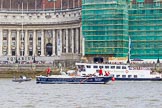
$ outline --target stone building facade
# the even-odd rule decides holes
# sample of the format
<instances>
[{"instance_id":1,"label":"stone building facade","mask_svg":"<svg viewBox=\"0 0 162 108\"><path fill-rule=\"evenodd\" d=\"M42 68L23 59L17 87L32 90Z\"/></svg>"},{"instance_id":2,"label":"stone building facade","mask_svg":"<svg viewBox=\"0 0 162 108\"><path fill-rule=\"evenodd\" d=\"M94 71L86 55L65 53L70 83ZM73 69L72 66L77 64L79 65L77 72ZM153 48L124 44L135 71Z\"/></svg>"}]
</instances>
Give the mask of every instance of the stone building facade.
<instances>
[{"instance_id":1,"label":"stone building facade","mask_svg":"<svg viewBox=\"0 0 162 108\"><path fill-rule=\"evenodd\" d=\"M81 57L82 47L81 21L81 8L76 8L60 10L50 11L52 10L41 10L35 11L29 10L25 10L22 5L21 11L9 11L1 10L0 13L0 61L11 60L15 60L15 57L24 57L29 58L35 56L37 60L47 60L51 61L55 60L78 59ZM26 59L22 58L22 59L27 60L29 59Z\"/></svg>"}]
</instances>

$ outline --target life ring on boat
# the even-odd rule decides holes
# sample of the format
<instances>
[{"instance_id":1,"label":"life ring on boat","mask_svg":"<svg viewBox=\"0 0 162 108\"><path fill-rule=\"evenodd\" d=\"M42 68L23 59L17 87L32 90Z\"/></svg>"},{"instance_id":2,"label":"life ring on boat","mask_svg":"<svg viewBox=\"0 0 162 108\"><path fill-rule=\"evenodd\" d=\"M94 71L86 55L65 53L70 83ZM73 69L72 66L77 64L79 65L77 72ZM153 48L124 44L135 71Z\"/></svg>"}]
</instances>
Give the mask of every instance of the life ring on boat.
<instances>
[{"instance_id":1,"label":"life ring on boat","mask_svg":"<svg viewBox=\"0 0 162 108\"><path fill-rule=\"evenodd\" d=\"M128 73L130 71L127 70L124 72Z\"/></svg>"}]
</instances>

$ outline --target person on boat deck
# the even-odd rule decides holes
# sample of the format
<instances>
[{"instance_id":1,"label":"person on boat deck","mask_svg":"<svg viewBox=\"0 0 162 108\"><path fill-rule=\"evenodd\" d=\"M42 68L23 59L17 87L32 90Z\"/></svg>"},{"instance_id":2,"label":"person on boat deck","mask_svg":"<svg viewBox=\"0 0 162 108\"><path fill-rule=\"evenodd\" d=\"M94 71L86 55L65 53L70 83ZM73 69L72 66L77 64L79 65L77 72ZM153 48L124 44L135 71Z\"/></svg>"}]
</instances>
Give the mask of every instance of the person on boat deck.
<instances>
[{"instance_id":1,"label":"person on boat deck","mask_svg":"<svg viewBox=\"0 0 162 108\"><path fill-rule=\"evenodd\" d=\"M47 76L49 76L51 72L51 70L49 66L46 71Z\"/></svg>"},{"instance_id":2,"label":"person on boat deck","mask_svg":"<svg viewBox=\"0 0 162 108\"><path fill-rule=\"evenodd\" d=\"M21 74L20 76L21 80L23 77Z\"/></svg>"},{"instance_id":3,"label":"person on boat deck","mask_svg":"<svg viewBox=\"0 0 162 108\"><path fill-rule=\"evenodd\" d=\"M99 76L102 76L103 74L102 68L100 68L99 72Z\"/></svg>"},{"instance_id":4,"label":"person on boat deck","mask_svg":"<svg viewBox=\"0 0 162 108\"><path fill-rule=\"evenodd\" d=\"M105 76L109 76L110 74L110 73L105 71Z\"/></svg>"}]
</instances>

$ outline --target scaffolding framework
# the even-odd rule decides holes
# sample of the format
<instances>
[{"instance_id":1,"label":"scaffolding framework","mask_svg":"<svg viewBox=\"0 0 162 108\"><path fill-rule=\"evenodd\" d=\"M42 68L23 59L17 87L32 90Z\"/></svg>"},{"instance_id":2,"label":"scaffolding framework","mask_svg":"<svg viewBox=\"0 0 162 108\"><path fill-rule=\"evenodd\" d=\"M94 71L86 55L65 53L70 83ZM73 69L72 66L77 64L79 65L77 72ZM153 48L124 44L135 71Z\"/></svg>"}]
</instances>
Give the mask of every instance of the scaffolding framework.
<instances>
[{"instance_id":1,"label":"scaffolding framework","mask_svg":"<svg viewBox=\"0 0 162 108\"><path fill-rule=\"evenodd\" d=\"M149 4L146 4L144 1L138 2L132 5L133 6L129 8L129 34L131 38L131 58L150 59L156 59L161 56L162 52L162 5L159 0L154 0L153 3Z\"/></svg>"},{"instance_id":2,"label":"scaffolding framework","mask_svg":"<svg viewBox=\"0 0 162 108\"><path fill-rule=\"evenodd\" d=\"M128 55L128 12L126 0L119 0L113 1L115 0L83 0L82 3L82 31L85 38L85 54L106 54L109 56L124 57Z\"/></svg>"},{"instance_id":3,"label":"scaffolding framework","mask_svg":"<svg viewBox=\"0 0 162 108\"><path fill-rule=\"evenodd\" d=\"M110 57L123 57L127 58L128 57L129 49L130 48L130 58L132 59L136 58L145 59L155 59L160 58L160 57L162 53L162 4L160 0L104 0L82 0L82 33L85 38L85 55L106 55ZM131 41L129 41L129 37L130 37ZM129 42L130 42L130 46L129 48Z\"/></svg>"}]
</instances>

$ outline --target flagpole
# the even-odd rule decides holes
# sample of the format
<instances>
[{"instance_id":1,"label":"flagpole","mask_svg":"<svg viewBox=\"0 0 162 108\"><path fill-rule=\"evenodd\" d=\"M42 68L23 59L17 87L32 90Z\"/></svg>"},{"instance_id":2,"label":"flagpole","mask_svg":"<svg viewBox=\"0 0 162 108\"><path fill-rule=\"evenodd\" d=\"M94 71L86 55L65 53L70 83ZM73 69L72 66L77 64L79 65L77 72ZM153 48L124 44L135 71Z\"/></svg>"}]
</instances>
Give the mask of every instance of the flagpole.
<instances>
[{"instance_id":1,"label":"flagpole","mask_svg":"<svg viewBox=\"0 0 162 108\"><path fill-rule=\"evenodd\" d=\"M61 1L61 11L62 9L62 0Z\"/></svg>"},{"instance_id":2,"label":"flagpole","mask_svg":"<svg viewBox=\"0 0 162 108\"><path fill-rule=\"evenodd\" d=\"M43 12L44 10L45 5L44 7L45 2L44 4L44 2L46 1L43 0Z\"/></svg>"},{"instance_id":3,"label":"flagpole","mask_svg":"<svg viewBox=\"0 0 162 108\"><path fill-rule=\"evenodd\" d=\"M78 9L79 7L79 0L78 1Z\"/></svg>"},{"instance_id":4,"label":"flagpole","mask_svg":"<svg viewBox=\"0 0 162 108\"><path fill-rule=\"evenodd\" d=\"M73 9L75 6L75 4L74 0L73 1Z\"/></svg>"},{"instance_id":5,"label":"flagpole","mask_svg":"<svg viewBox=\"0 0 162 108\"><path fill-rule=\"evenodd\" d=\"M28 0L27 2L27 12L28 10Z\"/></svg>"},{"instance_id":6,"label":"flagpole","mask_svg":"<svg viewBox=\"0 0 162 108\"><path fill-rule=\"evenodd\" d=\"M3 0L1 0L1 11L3 7Z\"/></svg>"},{"instance_id":7,"label":"flagpole","mask_svg":"<svg viewBox=\"0 0 162 108\"><path fill-rule=\"evenodd\" d=\"M55 12L55 1L53 1L53 6Z\"/></svg>"},{"instance_id":8,"label":"flagpole","mask_svg":"<svg viewBox=\"0 0 162 108\"><path fill-rule=\"evenodd\" d=\"M22 45L21 44L22 47L22 54L21 54L23 57L23 25L24 27L23 22L23 1L22 3L22 26L21 35L21 39L22 43L21 41Z\"/></svg>"},{"instance_id":9,"label":"flagpole","mask_svg":"<svg viewBox=\"0 0 162 108\"><path fill-rule=\"evenodd\" d=\"M10 1L10 12L11 10L11 0Z\"/></svg>"},{"instance_id":10,"label":"flagpole","mask_svg":"<svg viewBox=\"0 0 162 108\"><path fill-rule=\"evenodd\" d=\"M131 45L131 39L129 35L129 44L128 49L129 47L128 54L128 58L130 61L130 57Z\"/></svg>"},{"instance_id":11,"label":"flagpole","mask_svg":"<svg viewBox=\"0 0 162 108\"><path fill-rule=\"evenodd\" d=\"M69 9L69 0L68 0L68 3L67 6L68 4L67 9Z\"/></svg>"},{"instance_id":12,"label":"flagpole","mask_svg":"<svg viewBox=\"0 0 162 108\"><path fill-rule=\"evenodd\" d=\"M37 8L37 1L35 0L35 12Z\"/></svg>"}]
</instances>

